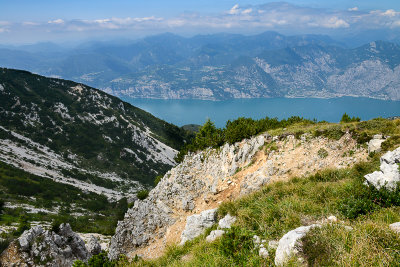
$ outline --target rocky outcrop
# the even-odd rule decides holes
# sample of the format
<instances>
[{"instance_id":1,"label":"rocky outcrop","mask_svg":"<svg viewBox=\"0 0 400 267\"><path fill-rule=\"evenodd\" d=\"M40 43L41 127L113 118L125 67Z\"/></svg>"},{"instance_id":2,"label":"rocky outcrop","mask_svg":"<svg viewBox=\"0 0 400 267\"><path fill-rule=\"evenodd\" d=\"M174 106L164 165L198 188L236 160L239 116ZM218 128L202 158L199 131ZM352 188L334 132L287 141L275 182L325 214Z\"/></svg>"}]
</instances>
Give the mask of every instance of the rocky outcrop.
<instances>
[{"instance_id":1,"label":"rocky outcrop","mask_svg":"<svg viewBox=\"0 0 400 267\"><path fill-rule=\"evenodd\" d=\"M242 166L250 163L251 159L268 138L268 134L259 136L234 145L225 144L219 152L214 149L208 149L200 153L187 155L182 163L165 174L165 175L144 201L136 201L133 208L129 209L125 216L124 220L119 222L116 230L116 234L112 237L109 253L109 258L115 258L120 254L126 254L146 244L151 240L158 237L162 237L166 233L166 228L177 221L177 214L190 211L195 212L196 206L196 200L202 199L205 203L214 195L219 193L219 182L227 181L227 177L231 176Z\"/></svg>"},{"instance_id":2,"label":"rocky outcrop","mask_svg":"<svg viewBox=\"0 0 400 267\"><path fill-rule=\"evenodd\" d=\"M102 249L98 239L92 235L88 242L86 246L88 251L91 255L96 255L100 253Z\"/></svg>"},{"instance_id":3,"label":"rocky outcrop","mask_svg":"<svg viewBox=\"0 0 400 267\"><path fill-rule=\"evenodd\" d=\"M321 137L315 138L305 135L299 139L289 134L272 137L268 133L230 145L226 144L218 149L207 149L200 152L187 155L182 163L167 172L158 184L149 194L148 198L144 200L137 200L132 208L128 210L123 221L119 222L115 234L112 239L109 251L109 258L115 258L120 254L125 254L132 257L136 254L145 258L152 258L162 255L162 248L168 244L181 242L181 236L189 217L211 209L217 208L221 202L237 198L241 195L251 193L271 181L284 180L294 176L299 176L307 175L326 168L343 168L367 157L366 151L362 148L358 148L350 134L346 134L338 141ZM318 152L322 147L326 152L327 156L323 158L318 156Z\"/></svg>"},{"instance_id":4,"label":"rocky outcrop","mask_svg":"<svg viewBox=\"0 0 400 267\"><path fill-rule=\"evenodd\" d=\"M393 151L389 151L382 156L380 160L380 171L376 171L370 174L364 176L368 183L379 189L382 187L384 187L389 190L394 190L400 181L400 173L399 169L400 157L400 147Z\"/></svg>"},{"instance_id":5,"label":"rocky outcrop","mask_svg":"<svg viewBox=\"0 0 400 267\"><path fill-rule=\"evenodd\" d=\"M187 217L186 224L184 231L182 232L181 239L181 245L185 244L186 242L191 240L202 234L204 230L212 226L216 221L217 209L210 209L212 210L207 210L200 213L202 214L194 215Z\"/></svg>"},{"instance_id":6,"label":"rocky outcrop","mask_svg":"<svg viewBox=\"0 0 400 267\"><path fill-rule=\"evenodd\" d=\"M0 266L6 267L10 266L39 266L70 267L75 260L87 261L91 255L86 248L84 242L76 233L72 231L69 224L61 224L57 233L47 230L43 230L42 226L36 226L24 232L17 240L13 241L5 251L0 255Z\"/></svg>"}]
</instances>

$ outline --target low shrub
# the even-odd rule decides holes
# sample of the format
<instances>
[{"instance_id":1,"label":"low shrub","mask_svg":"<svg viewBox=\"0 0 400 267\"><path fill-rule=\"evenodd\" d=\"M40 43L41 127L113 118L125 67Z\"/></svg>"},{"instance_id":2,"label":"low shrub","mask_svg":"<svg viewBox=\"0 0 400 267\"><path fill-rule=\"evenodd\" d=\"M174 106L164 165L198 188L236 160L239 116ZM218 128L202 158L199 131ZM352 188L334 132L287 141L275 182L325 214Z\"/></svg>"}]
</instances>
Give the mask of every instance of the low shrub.
<instances>
[{"instance_id":1,"label":"low shrub","mask_svg":"<svg viewBox=\"0 0 400 267\"><path fill-rule=\"evenodd\" d=\"M138 192L137 191L137 195L138 199L143 200L147 198L149 194L149 191L147 190L142 190Z\"/></svg>"},{"instance_id":2,"label":"low shrub","mask_svg":"<svg viewBox=\"0 0 400 267\"><path fill-rule=\"evenodd\" d=\"M327 157L328 156L328 152L323 148L320 148L317 153L320 158L322 159Z\"/></svg>"}]
</instances>

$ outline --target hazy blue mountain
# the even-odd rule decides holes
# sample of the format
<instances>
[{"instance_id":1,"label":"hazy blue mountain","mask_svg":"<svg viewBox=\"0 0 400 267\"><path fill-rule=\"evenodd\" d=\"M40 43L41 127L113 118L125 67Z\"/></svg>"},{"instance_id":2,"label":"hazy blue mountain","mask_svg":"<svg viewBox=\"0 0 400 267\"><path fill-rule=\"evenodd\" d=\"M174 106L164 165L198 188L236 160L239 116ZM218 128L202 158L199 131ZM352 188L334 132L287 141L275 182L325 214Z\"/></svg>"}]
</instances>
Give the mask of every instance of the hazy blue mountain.
<instances>
[{"instance_id":1,"label":"hazy blue mountain","mask_svg":"<svg viewBox=\"0 0 400 267\"><path fill-rule=\"evenodd\" d=\"M26 69L44 75L64 78L91 85L115 95L145 98L179 98L214 99L266 97L317 97L360 96L386 99L399 100L399 64L400 50L397 44L379 41L353 48L349 48L327 36L321 35L309 35L285 36L276 32L269 31L256 35L224 34L199 35L187 38L168 33L148 37L137 41L105 42L93 42L84 44L71 50L59 51L60 47L41 43L42 47L49 47L49 53L37 52L39 46L19 51L8 49L0 49L0 66Z\"/></svg>"}]
</instances>

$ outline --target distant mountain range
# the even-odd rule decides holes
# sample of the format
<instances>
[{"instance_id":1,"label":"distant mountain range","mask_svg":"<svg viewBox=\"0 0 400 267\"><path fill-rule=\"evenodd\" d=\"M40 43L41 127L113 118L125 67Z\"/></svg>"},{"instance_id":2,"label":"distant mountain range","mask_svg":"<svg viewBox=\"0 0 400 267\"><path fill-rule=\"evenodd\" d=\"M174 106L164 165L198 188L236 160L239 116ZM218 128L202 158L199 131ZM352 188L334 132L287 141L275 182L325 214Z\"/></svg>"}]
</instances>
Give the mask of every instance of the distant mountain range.
<instances>
[{"instance_id":1,"label":"distant mountain range","mask_svg":"<svg viewBox=\"0 0 400 267\"><path fill-rule=\"evenodd\" d=\"M141 98L206 99L217 100L233 98L286 97L323 97L356 96L395 100L400 100L400 46L393 43L378 41L355 48L349 48L327 36L317 35L285 36L275 32L267 32L257 35L247 36L235 34L224 34L202 35L186 38L171 34L164 34L146 38L135 42L113 43L92 42L73 49L66 49L48 43L17 48L0 48L0 66L25 69L44 75L69 79L94 86L114 95Z\"/></svg>"},{"instance_id":2,"label":"distant mountain range","mask_svg":"<svg viewBox=\"0 0 400 267\"><path fill-rule=\"evenodd\" d=\"M0 68L0 161L40 176L52 179L57 182L73 185L87 191L105 195L115 199L130 195L143 188L153 186L154 178L170 169L175 163L174 158L177 152L187 140L185 130L161 120L142 110L94 88L66 80L45 77L22 71Z\"/></svg>"}]
</instances>

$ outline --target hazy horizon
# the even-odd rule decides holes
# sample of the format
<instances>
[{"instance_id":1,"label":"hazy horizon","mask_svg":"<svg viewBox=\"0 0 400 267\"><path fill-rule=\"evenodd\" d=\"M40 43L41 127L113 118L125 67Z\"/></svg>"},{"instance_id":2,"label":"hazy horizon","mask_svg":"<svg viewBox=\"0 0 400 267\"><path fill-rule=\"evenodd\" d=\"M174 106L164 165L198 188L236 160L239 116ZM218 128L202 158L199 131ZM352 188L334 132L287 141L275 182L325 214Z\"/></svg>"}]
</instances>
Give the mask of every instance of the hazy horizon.
<instances>
[{"instance_id":1,"label":"hazy horizon","mask_svg":"<svg viewBox=\"0 0 400 267\"><path fill-rule=\"evenodd\" d=\"M0 8L3 12L0 22L0 44L14 45L29 44L40 42L69 43L80 43L96 40L108 41L118 39L138 39L148 36L169 32L187 37L199 34L234 33L250 35L268 31L276 31L285 35L314 34L324 34L340 40L354 37L363 39L396 41L400 39L400 7L400 2L386 0L377 2L372 0L360 1L316 1L310 0L275 2L266 0L258 1L236 1L226 0L215 2L208 0L200 1L168 1L152 0L140 3L126 0L108 1L54 1L44 0L34 1L21 0L0 3Z\"/></svg>"}]
</instances>

